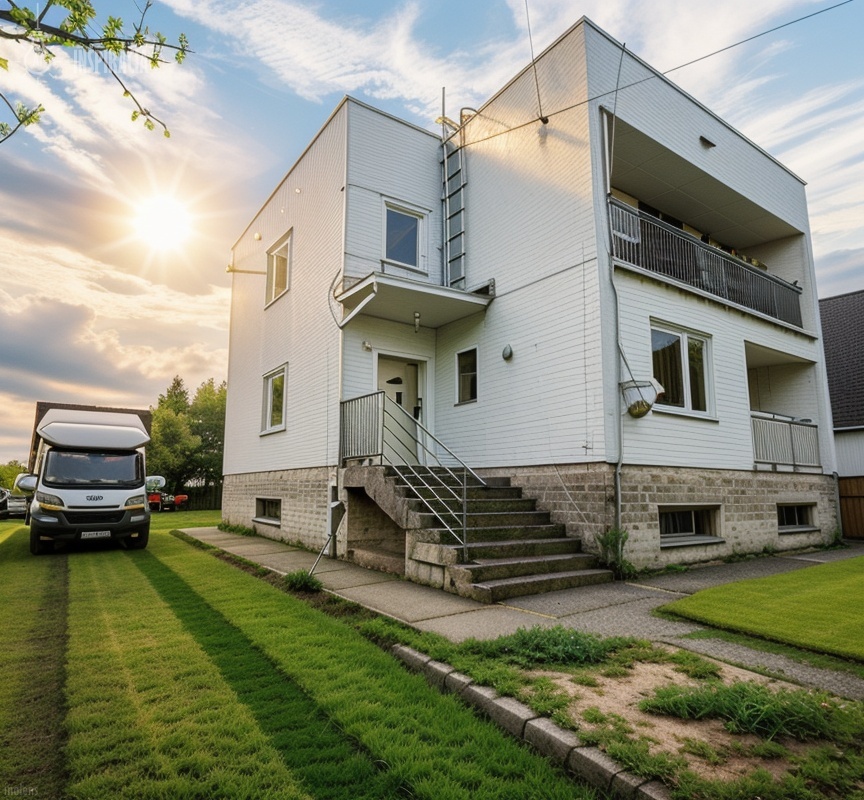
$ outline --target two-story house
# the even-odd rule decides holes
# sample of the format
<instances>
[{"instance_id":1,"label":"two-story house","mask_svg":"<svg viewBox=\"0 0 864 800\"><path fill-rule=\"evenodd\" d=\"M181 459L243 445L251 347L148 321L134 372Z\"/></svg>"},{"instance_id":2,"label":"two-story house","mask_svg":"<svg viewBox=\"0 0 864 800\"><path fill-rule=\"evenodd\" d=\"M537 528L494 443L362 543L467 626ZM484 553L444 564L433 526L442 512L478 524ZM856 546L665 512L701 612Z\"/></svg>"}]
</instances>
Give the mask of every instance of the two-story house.
<instances>
[{"instance_id":1,"label":"two-story house","mask_svg":"<svg viewBox=\"0 0 864 800\"><path fill-rule=\"evenodd\" d=\"M836 528L834 454L804 185L802 180L589 21L582 19L479 108L440 118L440 136L349 98L342 101L234 245L223 514L232 523L252 525L262 534L321 548L336 523L332 510L345 508L331 553L366 563L385 563L413 579L488 600L506 594L479 588L541 571L556 576L512 592L567 586L579 570L574 549L596 550L596 536L616 527L629 533L625 557L639 569L829 542Z\"/></svg>"}]
</instances>

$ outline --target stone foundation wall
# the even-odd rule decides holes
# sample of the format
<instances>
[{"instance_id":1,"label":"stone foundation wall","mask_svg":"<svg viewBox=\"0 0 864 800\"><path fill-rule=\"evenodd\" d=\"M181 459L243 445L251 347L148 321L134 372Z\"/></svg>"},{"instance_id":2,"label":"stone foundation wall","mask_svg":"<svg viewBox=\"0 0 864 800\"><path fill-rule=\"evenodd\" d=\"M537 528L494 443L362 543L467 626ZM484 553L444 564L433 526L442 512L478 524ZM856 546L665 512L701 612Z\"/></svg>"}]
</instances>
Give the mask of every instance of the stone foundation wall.
<instances>
[{"instance_id":1,"label":"stone foundation wall","mask_svg":"<svg viewBox=\"0 0 864 800\"><path fill-rule=\"evenodd\" d=\"M798 550L831 543L838 528L835 481L831 476L816 474L718 470L664 467L623 466L621 478L621 525L629 534L625 556L637 569L660 569L670 564L689 564L749 554ZM566 525L568 534L581 540L585 552L597 552L596 537L615 525L615 465L603 463L589 464L482 469L482 476L509 476L513 484L523 487L523 496L537 499L538 508L551 512L552 520ZM716 542L675 547L661 547L658 506L715 508ZM813 504L813 531L790 534L778 533L777 504Z\"/></svg>"},{"instance_id":2,"label":"stone foundation wall","mask_svg":"<svg viewBox=\"0 0 864 800\"><path fill-rule=\"evenodd\" d=\"M224 479L222 513L224 522L253 528L258 535L282 541L301 544L312 549L320 549L326 540L327 530L328 487L336 474L335 468L317 467L306 469L226 475ZM281 518L278 525L267 522L256 521L256 498L277 499L281 501Z\"/></svg>"}]
</instances>

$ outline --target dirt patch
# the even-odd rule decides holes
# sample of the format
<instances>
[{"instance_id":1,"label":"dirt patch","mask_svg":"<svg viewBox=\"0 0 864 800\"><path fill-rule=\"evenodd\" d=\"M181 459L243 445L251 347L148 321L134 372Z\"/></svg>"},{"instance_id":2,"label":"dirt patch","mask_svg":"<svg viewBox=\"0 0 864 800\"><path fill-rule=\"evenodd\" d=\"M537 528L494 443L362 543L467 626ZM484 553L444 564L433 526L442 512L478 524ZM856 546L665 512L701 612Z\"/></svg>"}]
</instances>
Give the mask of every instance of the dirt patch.
<instances>
[{"instance_id":1,"label":"dirt patch","mask_svg":"<svg viewBox=\"0 0 864 800\"><path fill-rule=\"evenodd\" d=\"M730 733L719 720L686 720L641 711L638 706L641 701L654 695L655 689L673 684L680 686L698 686L700 682L681 673L671 663L636 662L624 676L606 677L598 673L590 673L597 685L584 685L585 673L574 674L548 671L533 671L531 675L547 677L571 698L568 715L581 731L592 732L600 726L584 719L586 710L590 719L595 718L594 709L607 718L613 715L624 720L635 738L644 737L650 744L651 754L663 752L686 760L690 768L706 779L730 781L752 773L755 769L764 769L777 778L790 771L790 757L772 757L757 755L764 741L755 735ZM725 664L719 664L721 682L727 684L748 681L794 690L800 687ZM820 744L816 743L805 744L786 738L775 740L791 755L798 755Z\"/></svg>"}]
</instances>

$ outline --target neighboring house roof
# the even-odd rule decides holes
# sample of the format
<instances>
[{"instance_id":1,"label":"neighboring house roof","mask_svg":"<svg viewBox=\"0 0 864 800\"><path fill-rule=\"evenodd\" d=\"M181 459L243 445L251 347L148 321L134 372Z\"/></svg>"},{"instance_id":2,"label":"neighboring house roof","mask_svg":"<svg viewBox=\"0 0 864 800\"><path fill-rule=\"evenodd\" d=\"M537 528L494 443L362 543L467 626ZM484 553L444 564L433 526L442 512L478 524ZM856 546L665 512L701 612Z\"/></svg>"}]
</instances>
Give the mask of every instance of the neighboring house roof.
<instances>
[{"instance_id":1,"label":"neighboring house roof","mask_svg":"<svg viewBox=\"0 0 864 800\"><path fill-rule=\"evenodd\" d=\"M835 429L864 426L864 290L819 300L828 381Z\"/></svg>"}]
</instances>

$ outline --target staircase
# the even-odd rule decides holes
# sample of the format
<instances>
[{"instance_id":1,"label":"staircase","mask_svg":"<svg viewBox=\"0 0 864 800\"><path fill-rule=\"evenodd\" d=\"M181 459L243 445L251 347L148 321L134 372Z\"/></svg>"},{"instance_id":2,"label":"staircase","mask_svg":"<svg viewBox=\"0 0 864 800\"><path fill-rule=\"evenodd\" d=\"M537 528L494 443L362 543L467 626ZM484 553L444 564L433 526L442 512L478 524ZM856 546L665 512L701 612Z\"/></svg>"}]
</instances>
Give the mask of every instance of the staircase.
<instances>
[{"instance_id":1,"label":"staircase","mask_svg":"<svg viewBox=\"0 0 864 800\"><path fill-rule=\"evenodd\" d=\"M485 484L469 474L465 489L464 542L456 541L451 520L462 517L462 482L452 471L416 466L386 468L385 479L407 506L406 533L406 575L412 578L412 562L418 574L429 573L429 566L442 569L442 589L490 604L510 598L612 581L612 571L597 568L595 556L581 552L581 542L567 536L563 525L552 523L548 512L536 510L536 500L523 498L521 488L512 486L508 478L486 479Z\"/></svg>"}]
</instances>

